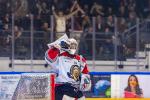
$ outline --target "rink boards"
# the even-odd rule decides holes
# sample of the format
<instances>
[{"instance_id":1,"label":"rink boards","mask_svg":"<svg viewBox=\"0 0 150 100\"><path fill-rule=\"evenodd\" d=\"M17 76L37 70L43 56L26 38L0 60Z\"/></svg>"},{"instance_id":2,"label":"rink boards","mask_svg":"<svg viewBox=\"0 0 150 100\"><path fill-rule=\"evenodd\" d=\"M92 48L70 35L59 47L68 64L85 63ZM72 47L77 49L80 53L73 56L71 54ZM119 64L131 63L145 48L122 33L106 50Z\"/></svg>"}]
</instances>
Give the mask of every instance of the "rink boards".
<instances>
[{"instance_id":1,"label":"rink boards","mask_svg":"<svg viewBox=\"0 0 150 100\"><path fill-rule=\"evenodd\" d=\"M91 91L90 91L87 93L85 93L87 98L86 100L145 100L150 100L150 87L148 87L150 82L150 73L148 72L91 72L90 75L91 75L92 85ZM11 83L13 86L14 88L20 85L17 85L18 83L20 79L20 74L23 74L23 76L21 76L23 80L28 80L28 82L27 81L20 81L23 82L27 82L27 83L24 84L29 84L29 80L32 78L26 77L27 72L0 72L0 81L1 85L0 98L1 99L9 96L4 96L7 95L11 96L13 93L13 91L11 90L9 90L11 86L11 85L7 85L11 82ZM135 99L133 98L129 99L127 98L125 99L124 96L124 90L127 86L128 79L130 75L135 75L138 79L140 88L143 90L143 98L139 98ZM97 83L97 88L99 84L100 86L98 89L94 87ZM39 81L44 79L46 78L42 78L44 77L40 78L42 77L38 78ZM40 73L34 73L37 77L39 74ZM42 73L42 75L46 75L48 73ZM36 77L32 75L32 73L28 73L34 77ZM36 84L34 81L30 83L32 83ZM40 94L44 93L45 90L42 90L44 91ZM2 77L6 75L8 77ZM5 88L2 88L2 86L5 86ZM54 96L50 95L48 95L52 97ZM5 91L8 90L8 92ZM28 92L27 92L28 94L30 93ZM41 87L43 86L38 86ZM41 82L43 82L42 80ZM12 84L12 82L14 83ZM53 93L52 91L51 93ZM9 100L8 98L7 100ZM49 78L49 75L48 76ZM16 85L15 87L14 86Z\"/></svg>"}]
</instances>

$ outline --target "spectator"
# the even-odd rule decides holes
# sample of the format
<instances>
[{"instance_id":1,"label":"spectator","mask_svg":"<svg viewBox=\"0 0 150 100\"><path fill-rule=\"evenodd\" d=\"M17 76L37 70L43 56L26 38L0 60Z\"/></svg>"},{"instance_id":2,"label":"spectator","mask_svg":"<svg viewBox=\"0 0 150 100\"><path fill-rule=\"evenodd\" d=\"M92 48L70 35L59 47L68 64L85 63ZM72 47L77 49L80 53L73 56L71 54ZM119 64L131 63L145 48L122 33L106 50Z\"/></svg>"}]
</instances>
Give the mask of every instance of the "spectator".
<instances>
[{"instance_id":1,"label":"spectator","mask_svg":"<svg viewBox=\"0 0 150 100\"><path fill-rule=\"evenodd\" d=\"M10 22L10 17L8 13L4 16L3 20L3 24L9 24Z\"/></svg>"},{"instance_id":2,"label":"spectator","mask_svg":"<svg viewBox=\"0 0 150 100\"><path fill-rule=\"evenodd\" d=\"M128 14L127 7L123 5L122 4L119 8L119 10L117 14L117 17L122 17L127 18L128 16Z\"/></svg>"},{"instance_id":3,"label":"spectator","mask_svg":"<svg viewBox=\"0 0 150 100\"><path fill-rule=\"evenodd\" d=\"M90 9L88 5L86 4L84 5L83 6L83 11L86 13L84 14L89 16L90 14Z\"/></svg>"},{"instance_id":4,"label":"spectator","mask_svg":"<svg viewBox=\"0 0 150 100\"><path fill-rule=\"evenodd\" d=\"M9 25L8 24L4 24L2 34L1 32L2 39L2 43L4 47L6 44L8 44L9 41L7 37L11 34L9 29Z\"/></svg>"},{"instance_id":5,"label":"spectator","mask_svg":"<svg viewBox=\"0 0 150 100\"><path fill-rule=\"evenodd\" d=\"M82 17L86 16L85 15L85 11L84 13L83 9L81 9L78 3L76 2L78 1L74 1L73 5L69 11L70 13L79 8L80 8L80 12L76 13L73 18L74 18L74 24L73 22L74 26L73 29L75 30L82 31L82 24L81 26L82 21ZM71 25L71 20L67 20L67 26L65 27L69 30L66 32L70 32L70 30L68 29L72 28ZM72 31L72 30L71 29L71 31ZM69 36L69 35L68 34L68 36Z\"/></svg>"},{"instance_id":6,"label":"spectator","mask_svg":"<svg viewBox=\"0 0 150 100\"><path fill-rule=\"evenodd\" d=\"M27 13L28 15L28 4L27 0L19 0L15 1L16 3L16 10L15 8L14 13L16 17L16 19L26 16Z\"/></svg>"},{"instance_id":7,"label":"spectator","mask_svg":"<svg viewBox=\"0 0 150 100\"><path fill-rule=\"evenodd\" d=\"M106 27L105 25L106 29L105 27L105 33L108 29L110 32L114 32L114 21L113 16L108 16L106 23Z\"/></svg>"},{"instance_id":8,"label":"spectator","mask_svg":"<svg viewBox=\"0 0 150 100\"><path fill-rule=\"evenodd\" d=\"M15 39L17 39L22 35L21 28L17 27L19 26L14 26Z\"/></svg>"},{"instance_id":9,"label":"spectator","mask_svg":"<svg viewBox=\"0 0 150 100\"><path fill-rule=\"evenodd\" d=\"M129 12L128 24L128 28L133 26L136 25L136 19L137 17L135 12Z\"/></svg>"},{"instance_id":10,"label":"spectator","mask_svg":"<svg viewBox=\"0 0 150 100\"><path fill-rule=\"evenodd\" d=\"M90 27L91 27L91 22L89 16L84 16L82 22L82 27L84 32L88 32Z\"/></svg>"},{"instance_id":11,"label":"spectator","mask_svg":"<svg viewBox=\"0 0 150 100\"><path fill-rule=\"evenodd\" d=\"M19 40L18 39L22 34L22 29L17 26L14 26L14 38L15 40ZM12 38L12 34L9 34L7 38L7 43L10 42L10 41L13 37Z\"/></svg>"},{"instance_id":12,"label":"spectator","mask_svg":"<svg viewBox=\"0 0 150 100\"><path fill-rule=\"evenodd\" d=\"M41 8L41 17L43 20L44 21L49 21L50 10L48 8L46 3L44 2L43 1Z\"/></svg>"},{"instance_id":13,"label":"spectator","mask_svg":"<svg viewBox=\"0 0 150 100\"><path fill-rule=\"evenodd\" d=\"M99 14L96 18L96 32L104 32L104 23L102 18Z\"/></svg>"},{"instance_id":14,"label":"spectator","mask_svg":"<svg viewBox=\"0 0 150 100\"><path fill-rule=\"evenodd\" d=\"M64 15L63 11L59 11L57 15L55 11L54 9L55 9L53 5L53 9L52 7L54 16L56 19L56 38L58 38L63 35L62 33L66 32L66 20L70 19L71 17L79 11L81 11L81 7L80 9L78 5L78 7L75 11L70 13L71 14L65 15Z\"/></svg>"},{"instance_id":15,"label":"spectator","mask_svg":"<svg viewBox=\"0 0 150 100\"><path fill-rule=\"evenodd\" d=\"M45 44L49 43L50 38L50 34L51 28L50 30L49 26L47 22L44 22L42 27L42 31L44 31L43 38L44 36L44 42Z\"/></svg>"},{"instance_id":16,"label":"spectator","mask_svg":"<svg viewBox=\"0 0 150 100\"><path fill-rule=\"evenodd\" d=\"M131 11L135 11L136 5L136 1L134 0L129 0L128 4L128 8L129 12Z\"/></svg>"},{"instance_id":17,"label":"spectator","mask_svg":"<svg viewBox=\"0 0 150 100\"><path fill-rule=\"evenodd\" d=\"M94 3L90 11L90 14L94 16L95 16L99 15L104 16L103 10L103 6L98 4L95 2Z\"/></svg>"},{"instance_id":18,"label":"spectator","mask_svg":"<svg viewBox=\"0 0 150 100\"><path fill-rule=\"evenodd\" d=\"M114 13L112 7L108 7L108 10L105 15L105 16L109 17L107 16L114 16Z\"/></svg>"},{"instance_id":19,"label":"spectator","mask_svg":"<svg viewBox=\"0 0 150 100\"><path fill-rule=\"evenodd\" d=\"M125 35L121 33L118 33L117 36L112 35L114 36L112 36L113 44L116 45L117 49L117 60L121 61L125 60L124 53L124 49L125 51L126 46L123 40L125 38L123 36Z\"/></svg>"},{"instance_id":20,"label":"spectator","mask_svg":"<svg viewBox=\"0 0 150 100\"><path fill-rule=\"evenodd\" d=\"M42 22L43 22L40 15L38 15L34 17L34 29L38 31L41 30Z\"/></svg>"},{"instance_id":21,"label":"spectator","mask_svg":"<svg viewBox=\"0 0 150 100\"><path fill-rule=\"evenodd\" d=\"M127 29L127 25L126 21L124 17L120 17L119 19L118 17L117 24L118 30L116 30L120 33L126 32L124 31Z\"/></svg>"}]
</instances>

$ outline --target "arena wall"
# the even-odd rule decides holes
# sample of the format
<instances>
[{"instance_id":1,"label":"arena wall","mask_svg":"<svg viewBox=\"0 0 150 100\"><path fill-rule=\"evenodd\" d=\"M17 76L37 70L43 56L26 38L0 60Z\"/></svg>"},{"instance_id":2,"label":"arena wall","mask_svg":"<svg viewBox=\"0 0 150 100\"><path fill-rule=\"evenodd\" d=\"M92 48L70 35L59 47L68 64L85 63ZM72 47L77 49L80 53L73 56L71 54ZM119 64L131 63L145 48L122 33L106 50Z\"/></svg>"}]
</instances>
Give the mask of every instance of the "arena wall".
<instances>
[{"instance_id":1,"label":"arena wall","mask_svg":"<svg viewBox=\"0 0 150 100\"><path fill-rule=\"evenodd\" d=\"M137 71L149 71L149 69L147 68L145 68L146 63L145 62L145 61L140 60L137 66L137 61L133 60L129 60L127 61L121 62L123 66L123 68L119 68L118 66L120 65L120 61L114 62L116 61L87 61L90 71L104 72L109 71L134 71L132 72ZM1 64L0 71L27 71L25 72L34 71L50 71L51 67L46 65L45 66L46 62L43 60L33 60L33 65L31 61L32 60L15 60L14 63L15 63L13 68L11 65L11 61L10 59L6 57L7 58L0 58L1 60Z\"/></svg>"}]
</instances>

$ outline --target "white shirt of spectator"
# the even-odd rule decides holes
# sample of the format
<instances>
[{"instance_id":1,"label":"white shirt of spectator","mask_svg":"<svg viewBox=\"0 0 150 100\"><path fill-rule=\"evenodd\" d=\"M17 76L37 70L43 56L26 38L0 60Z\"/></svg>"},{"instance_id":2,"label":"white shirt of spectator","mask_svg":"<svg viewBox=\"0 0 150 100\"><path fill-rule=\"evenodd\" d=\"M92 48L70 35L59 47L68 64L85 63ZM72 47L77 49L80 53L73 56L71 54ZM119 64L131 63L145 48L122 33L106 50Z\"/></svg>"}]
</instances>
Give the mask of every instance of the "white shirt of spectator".
<instances>
[{"instance_id":1,"label":"white shirt of spectator","mask_svg":"<svg viewBox=\"0 0 150 100\"><path fill-rule=\"evenodd\" d=\"M65 32L66 30L66 18L64 17L58 17L56 20L56 32Z\"/></svg>"}]
</instances>

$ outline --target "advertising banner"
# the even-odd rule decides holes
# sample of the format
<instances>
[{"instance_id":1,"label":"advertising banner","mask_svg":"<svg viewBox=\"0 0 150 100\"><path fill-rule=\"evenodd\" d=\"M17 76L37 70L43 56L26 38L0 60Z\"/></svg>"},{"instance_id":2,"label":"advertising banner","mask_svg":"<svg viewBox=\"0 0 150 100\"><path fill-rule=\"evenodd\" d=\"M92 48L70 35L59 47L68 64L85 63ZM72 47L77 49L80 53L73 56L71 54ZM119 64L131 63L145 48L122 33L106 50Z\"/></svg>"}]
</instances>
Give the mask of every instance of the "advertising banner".
<instances>
[{"instance_id":1,"label":"advertising banner","mask_svg":"<svg viewBox=\"0 0 150 100\"><path fill-rule=\"evenodd\" d=\"M0 100L12 100L12 97L16 89L18 83L20 79L20 75L0 75Z\"/></svg>"},{"instance_id":2,"label":"advertising banner","mask_svg":"<svg viewBox=\"0 0 150 100\"><path fill-rule=\"evenodd\" d=\"M50 81L49 76L51 75L47 74L35 74L31 73L33 74L23 74L22 73L21 78L19 82L15 92L12 98L14 100L35 100L39 99L38 100L42 99L43 100L43 99L46 100L50 100L49 95L50 97L50 92L49 94L50 88L50 83L49 83Z\"/></svg>"},{"instance_id":3,"label":"advertising banner","mask_svg":"<svg viewBox=\"0 0 150 100\"><path fill-rule=\"evenodd\" d=\"M111 76L109 75L91 75L92 85L91 91L87 92L86 93L87 98L88 97L103 98L110 98L111 96Z\"/></svg>"},{"instance_id":4,"label":"advertising banner","mask_svg":"<svg viewBox=\"0 0 150 100\"><path fill-rule=\"evenodd\" d=\"M50 95L51 97L50 92L51 87L50 84L50 74L43 73L45 74L39 73L41 74L37 73L33 73L29 74L30 73L23 73L25 74L20 74L0 75L0 100L32 100L30 99L35 100L50 100Z\"/></svg>"},{"instance_id":5,"label":"advertising banner","mask_svg":"<svg viewBox=\"0 0 150 100\"><path fill-rule=\"evenodd\" d=\"M150 75L145 75L131 74L129 75L112 75L111 78L111 97L114 98L150 98L150 85L149 87L150 79Z\"/></svg>"}]
</instances>

